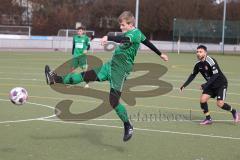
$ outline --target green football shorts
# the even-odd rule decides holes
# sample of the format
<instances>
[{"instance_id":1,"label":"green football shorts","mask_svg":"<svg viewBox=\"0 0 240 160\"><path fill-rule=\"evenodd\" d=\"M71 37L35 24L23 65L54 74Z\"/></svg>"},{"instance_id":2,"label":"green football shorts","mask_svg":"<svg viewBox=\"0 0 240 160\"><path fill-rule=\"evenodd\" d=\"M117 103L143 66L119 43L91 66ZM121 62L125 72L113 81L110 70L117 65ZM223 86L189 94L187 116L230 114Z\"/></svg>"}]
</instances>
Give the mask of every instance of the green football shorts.
<instances>
[{"instance_id":1,"label":"green football shorts","mask_svg":"<svg viewBox=\"0 0 240 160\"><path fill-rule=\"evenodd\" d=\"M87 69L88 65L87 64L87 56L84 54L73 58L73 65L74 69L75 69L79 67L83 69Z\"/></svg>"},{"instance_id":2,"label":"green football shorts","mask_svg":"<svg viewBox=\"0 0 240 160\"><path fill-rule=\"evenodd\" d=\"M110 83L110 87L118 91L122 92L123 86L126 79L129 74L129 72L125 71L125 70L118 66L113 65L111 61L108 61L108 62L99 67L95 68L94 70L97 75L98 79L101 81L109 81Z\"/></svg>"}]
</instances>

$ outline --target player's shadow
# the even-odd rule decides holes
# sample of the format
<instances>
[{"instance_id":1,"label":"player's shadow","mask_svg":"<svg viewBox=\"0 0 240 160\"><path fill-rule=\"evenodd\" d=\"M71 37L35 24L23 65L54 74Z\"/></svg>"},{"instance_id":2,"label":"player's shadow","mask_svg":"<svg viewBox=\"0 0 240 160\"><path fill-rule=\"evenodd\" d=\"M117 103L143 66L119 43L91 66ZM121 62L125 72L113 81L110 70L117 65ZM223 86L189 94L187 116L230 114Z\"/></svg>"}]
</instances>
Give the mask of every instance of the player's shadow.
<instances>
[{"instance_id":1,"label":"player's shadow","mask_svg":"<svg viewBox=\"0 0 240 160\"><path fill-rule=\"evenodd\" d=\"M138 76L138 77L127 80L123 89L122 100L126 102L128 105L133 106L136 104L136 98L153 97L163 95L171 91L173 88L172 84L165 81L160 80L160 77L166 73L168 69L164 66L160 64L148 63L138 63L134 65L134 72L141 71L148 71L148 73L144 75ZM63 120L68 121L84 121L97 118L113 110L109 103L109 92L99 90L91 88L87 89L80 86L69 87L68 85L60 84L51 85L51 88L56 91L64 94L85 96L98 99L102 101L102 103L92 110L88 111L84 113L72 113L70 110L71 104L74 102L70 100L63 100L59 102L56 106L56 110L55 110L57 117ZM60 75L65 75L69 72L72 65L72 59L59 66L55 71ZM92 56L88 56L88 62L90 69L102 65L102 61L96 57ZM132 91L131 88L143 85L145 86L148 85L150 89L152 86L156 86L153 89L145 91Z\"/></svg>"},{"instance_id":2,"label":"player's shadow","mask_svg":"<svg viewBox=\"0 0 240 160\"><path fill-rule=\"evenodd\" d=\"M191 120L190 121L195 124L199 124L200 126L200 122L204 120L205 117L200 115L191 115ZM215 120L213 118L213 124L211 125L218 124L229 126L230 125L231 126L235 126L236 124L235 122L234 124L233 120L231 121L232 120L227 121L223 121Z\"/></svg>"},{"instance_id":3,"label":"player's shadow","mask_svg":"<svg viewBox=\"0 0 240 160\"><path fill-rule=\"evenodd\" d=\"M93 129L87 129L83 131L85 132L83 133L81 133L81 137L85 137L88 141L90 143L94 145L106 148L108 151L108 148L113 149L119 152L125 152L125 147L113 145L114 144L108 144L104 142L103 141L103 133L98 130L97 131Z\"/></svg>"},{"instance_id":4,"label":"player's shadow","mask_svg":"<svg viewBox=\"0 0 240 160\"><path fill-rule=\"evenodd\" d=\"M44 135L39 134L35 135L31 135L30 137L35 140L48 141L56 140L59 141L69 139L78 139L80 140L76 140L80 143L85 143L85 141L89 142L91 144L99 147L104 148L107 150L114 150L120 152L124 152L125 150L125 148L121 146L111 144L107 144L103 139L103 132L99 130L95 129L83 128L85 129L80 131L82 132L78 133L70 134L66 133L62 134L61 133L57 135L58 134Z\"/></svg>"}]
</instances>

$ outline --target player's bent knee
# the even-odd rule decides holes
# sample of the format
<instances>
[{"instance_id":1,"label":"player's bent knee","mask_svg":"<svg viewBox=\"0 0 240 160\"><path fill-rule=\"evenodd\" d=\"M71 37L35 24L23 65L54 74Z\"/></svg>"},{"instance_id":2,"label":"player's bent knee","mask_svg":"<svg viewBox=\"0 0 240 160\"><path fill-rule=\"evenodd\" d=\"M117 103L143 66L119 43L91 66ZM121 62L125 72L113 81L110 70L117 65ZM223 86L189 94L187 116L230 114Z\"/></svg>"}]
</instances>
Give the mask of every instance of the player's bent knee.
<instances>
[{"instance_id":1,"label":"player's bent knee","mask_svg":"<svg viewBox=\"0 0 240 160\"><path fill-rule=\"evenodd\" d=\"M220 100L219 102L219 99L216 103L218 107L221 107L219 108L223 107L224 103L224 101Z\"/></svg>"},{"instance_id":2,"label":"player's bent knee","mask_svg":"<svg viewBox=\"0 0 240 160\"><path fill-rule=\"evenodd\" d=\"M120 97L121 96L121 92L118 91L112 88L111 87L109 98L110 105L114 108L118 106Z\"/></svg>"},{"instance_id":3,"label":"player's bent knee","mask_svg":"<svg viewBox=\"0 0 240 160\"><path fill-rule=\"evenodd\" d=\"M118 105L119 103L120 102L115 99L111 99L110 97L109 102L110 100L110 106L111 104L112 108L116 108Z\"/></svg>"},{"instance_id":4,"label":"player's bent knee","mask_svg":"<svg viewBox=\"0 0 240 160\"><path fill-rule=\"evenodd\" d=\"M208 99L209 101L209 96L206 96L204 93L200 98L200 103L207 103Z\"/></svg>"},{"instance_id":5,"label":"player's bent knee","mask_svg":"<svg viewBox=\"0 0 240 160\"><path fill-rule=\"evenodd\" d=\"M201 97L200 99L200 103L207 103L208 99L204 98Z\"/></svg>"}]
</instances>

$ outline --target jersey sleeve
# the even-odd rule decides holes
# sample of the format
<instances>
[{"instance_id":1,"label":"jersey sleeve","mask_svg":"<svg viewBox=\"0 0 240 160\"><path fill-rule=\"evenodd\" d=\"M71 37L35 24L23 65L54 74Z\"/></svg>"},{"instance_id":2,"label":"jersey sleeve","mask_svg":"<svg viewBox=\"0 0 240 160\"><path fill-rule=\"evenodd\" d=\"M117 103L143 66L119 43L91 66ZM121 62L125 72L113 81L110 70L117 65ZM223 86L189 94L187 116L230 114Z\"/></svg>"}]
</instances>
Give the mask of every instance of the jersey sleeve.
<instances>
[{"instance_id":1,"label":"jersey sleeve","mask_svg":"<svg viewBox=\"0 0 240 160\"><path fill-rule=\"evenodd\" d=\"M130 38L122 35L117 35L119 36L108 36L108 41L112 41L117 43L130 42Z\"/></svg>"},{"instance_id":2,"label":"jersey sleeve","mask_svg":"<svg viewBox=\"0 0 240 160\"><path fill-rule=\"evenodd\" d=\"M73 40L72 51L72 55L74 55L75 43L75 39L73 35Z\"/></svg>"},{"instance_id":3,"label":"jersey sleeve","mask_svg":"<svg viewBox=\"0 0 240 160\"><path fill-rule=\"evenodd\" d=\"M136 31L132 32L131 33L126 35L126 37L129 37L130 41L131 42L135 43L139 43L143 42L146 38L146 37L141 31L137 29Z\"/></svg>"},{"instance_id":4,"label":"jersey sleeve","mask_svg":"<svg viewBox=\"0 0 240 160\"><path fill-rule=\"evenodd\" d=\"M90 45L90 39L87 35L86 40L87 45Z\"/></svg>"},{"instance_id":5,"label":"jersey sleeve","mask_svg":"<svg viewBox=\"0 0 240 160\"><path fill-rule=\"evenodd\" d=\"M90 48L90 39L87 35L86 37L86 49L89 50Z\"/></svg>"},{"instance_id":6,"label":"jersey sleeve","mask_svg":"<svg viewBox=\"0 0 240 160\"><path fill-rule=\"evenodd\" d=\"M195 64L193 71L189 76L188 78L183 85L183 87L185 87L189 85L195 78L196 76L199 72L198 68L198 64L199 63Z\"/></svg>"},{"instance_id":7,"label":"jersey sleeve","mask_svg":"<svg viewBox=\"0 0 240 160\"><path fill-rule=\"evenodd\" d=\"M194 66L193 72L192 73L193 75L197 75L199 73L198 64L197 62Z\"/></svg>"},{"instance_id":8,"label":"jersey sleeve","mask_svg":"<svg viewBox=\"0 0 240 160\"><path fill-rule=\"evenodd\" d=\"M142 43L153 51L160 56L161 56L162 53L150 42L147 38L143 41L142 42Z\"/></svg>"}]
</instances>

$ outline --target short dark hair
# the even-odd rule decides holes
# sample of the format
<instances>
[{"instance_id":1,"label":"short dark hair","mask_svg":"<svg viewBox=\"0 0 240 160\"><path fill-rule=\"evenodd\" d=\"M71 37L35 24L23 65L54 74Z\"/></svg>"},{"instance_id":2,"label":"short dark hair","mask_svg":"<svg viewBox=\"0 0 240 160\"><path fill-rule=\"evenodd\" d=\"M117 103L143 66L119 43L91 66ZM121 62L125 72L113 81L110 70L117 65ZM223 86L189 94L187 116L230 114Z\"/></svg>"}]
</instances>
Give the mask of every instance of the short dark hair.
<instances>
[{"instance_id":1,"label":"short dark hair","mask_svg":"<svg viewBox=\"0 0 240 160\"><path fill-rule=\"evenodd\" d=\"M77 27L77 30L86 30L86 27L84 26L79 26L81 27Z\"/></svg>"},{"instance_id":2,"label":"short dark hair","mask_svg":"<svg viewBox=\"0 0 240 160\"><path fill-rule=\"evenodd\" d=\"M200 45L196 48L198 49L202 49L206 51L207 51L207 47L203 45Z\"/></svg>"}]
</instances>

